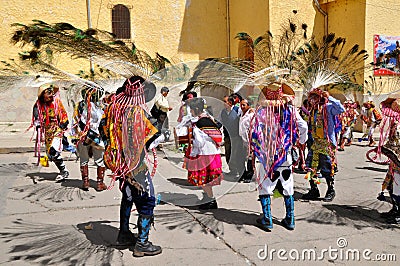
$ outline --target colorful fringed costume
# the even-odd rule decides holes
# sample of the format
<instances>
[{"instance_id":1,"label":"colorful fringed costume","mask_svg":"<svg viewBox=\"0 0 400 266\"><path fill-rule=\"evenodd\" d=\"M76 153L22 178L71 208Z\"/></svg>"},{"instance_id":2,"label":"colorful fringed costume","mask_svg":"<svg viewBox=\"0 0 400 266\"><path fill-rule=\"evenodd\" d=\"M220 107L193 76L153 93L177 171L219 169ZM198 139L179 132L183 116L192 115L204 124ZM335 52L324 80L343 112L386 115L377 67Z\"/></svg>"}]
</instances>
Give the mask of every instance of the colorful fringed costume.
<instances>
[{"instance_id":1,"label":"colorful fringed costume","mask_svg":"<svg viewBox=\"0 0 400 266\"><path fill-rule=\"evenodd\" d=\"M291 105L288 101L294 99L294 92L287 84L272 84L264 93L267 100L261 103L256 111L254 124L252 128L251 143L256 159L255 164L259 195L263 210L264 217L258 221L264 229L272 229L272 217L270 209L270 198L279 180L282 184L287 212L285 218L282 222L290 230L294 229L294 215L293 182L292 165L293 161L292 154L292 148L298 138L301 145L307 141L307 124L300 116L295 107ZM284 93L288 95L289 98L283 98Z\"/></svg>"},{"instance_id":2,"label":"colorful fringed costume","mask_svg":"<svg viewBox=\"0 0 400 266\"><path fill-rule=\"evenodd\" d=\"M79 154L80 164L80 169L83 182L82 187L84 190L88 190L89 186L89 170L88 166L90 154L92 152L94 161L97 167L97 185L96 190L101 191L107 189L107 186L103 183L104 178L105 168L103 156L104 154L104 144L99 135L99 126L103 114L103 110L99 100L101 93L95 90L84 89L82 95L84 99L78 103L74 111L74 126L72 129L74 135L77 141L77 150Z\"/></svg>"},{"instance_id":3,"label":"colorful fringed costume","mask_svg":"<svg viewBox=\"0 0 400 266\"><path fill-rule=\"evenodd\" d=\"M383 118L382 124L380 128L380 138L378 152L379 154L379 150L384 154L389 157L390 161L389 168L385 178L382 184L382 196L384 190L388 190L392 201L392 209L387 213L382 213L382 217L387 218L387 223L400 224L400 150L400 95L393 95L381 103L381 106Z\"/></svg>"},{"instance_id":4,"label":"colorful fringed costume","mask_svg":"<svg viewBox=\"0 0 400 266\"><path fill-rule=\"evenodd\" d=\"M57 181L61 181L68 177L69 173L64 163L61 153L63 148L62 141L64 131L66 131L69 123L67 114L59 96L59 88L53 84L45 84L39 87L38 98L33 108L33 114L31 127L36 126L38 135L38 140L39 144L42 140L43 135L46 148L47 157L55 163L61 174L56 179ZM40 144L36 146L40 148Z\"/></svg>"},{"instance_id":5,"label":"colorful fringed costume","mask_svg":"<svg viewBox=\"0 0 400 266\"><path fill-rule=\"evenodd\" d=\"M346 111L340 115L340 119L342 124L340 143L338 150L339 150L343 151L345 145L350 146L353 135L353 129L359 114L356 109L357 107L356 103L355 103L351 101L346 101L345 100L344 105Z\"/></svg>"},{"instance_id":6,"label":"colorful fringed costume","mask_svg":"<svg viewBox=\"0 0 400 266\"><path fill-rule=\"evenodd\" d=\"M369 146L374 146L375 144L374 140L373 139L373 134L375 130L375 129L380 123L382 119L382 116L379 111L375 108L375 104L371 101L369 101L363 104L363 110L361 114L361 119L362 119L364 123L366 123L368 130L368 134Z\"/></svg>"},{"instance_id":7,"label":"colorful fringed costume","mask_svg":"<svg viewBox=\"0 0 400 266\"><path fill-rule=\"evenodd\" d=\"M154 137L157 132L156 128L149 120L144 109L145 107L145 96L146 90L155 89L154 84L145 82L144 78L137 76L133 76L125 81L120 93L115 96L110 104L105 110L101 124L102 126L102 134L106 143L106 149L104 155L105 164L113 173L113 182L117 179L120 181L120 188L122 195L120 210L120 230L117 242L122 245L126 244L130 245L134 243L133 235L129 229L129 221L133 203L134 203L139 214L138 223L139 236L135 246L134 253L135 256L154 255L161 253L161 247L152 245L148 240L148 236L151 224L153 221L153 210L155 206L155 201L154 189L151 177L146 161L148 156L146 144Z\"/></svg>"},{"instance_id":8,"label":"colorful fringed costume","mask_svg":"<svg viewBox=\"0 0 400 266\"><path fill-rule=\"evenodd\" d=\"M309 171L306 176L311 185L311 190L302 197L305 199L315 199L319 197L319 191L317 186L320 182L317 173L318 169L320 172L322 177L326 179L328 186L328 190L325 199L329 201L335 197L334 185L335 163L335 155L337 144L335 129L336 117L345 111L343 105L336 99L319 89L314 89L309 94L309 99L308 101L311 106L309 125L313 142L306 158L306 165Z\"/></svg>"}]
</instances>

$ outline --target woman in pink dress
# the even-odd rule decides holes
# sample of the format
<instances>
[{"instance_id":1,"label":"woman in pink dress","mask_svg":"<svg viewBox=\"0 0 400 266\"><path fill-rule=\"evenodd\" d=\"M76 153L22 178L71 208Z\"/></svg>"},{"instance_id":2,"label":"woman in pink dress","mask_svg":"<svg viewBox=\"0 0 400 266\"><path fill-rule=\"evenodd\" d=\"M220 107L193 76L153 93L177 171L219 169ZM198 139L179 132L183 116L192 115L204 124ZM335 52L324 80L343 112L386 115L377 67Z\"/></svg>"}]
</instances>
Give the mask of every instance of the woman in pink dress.
<instances>
[{"instance_id":1,"label":"woman in pink dress","mask_svg":"<svg viewBox=\"0 0 400 266\"><path fill-rule=\"evenodd\" d=\"M222 169L222 163L220 153L220 146L222 143L223 136L214 119L204 111L204 99L200 98L193 98L189 103L191 115L185 116L178 127L189 126L192 132L191 142L185 156L184 168L188 170L188 182L196 186L200 186L204 191L202 202L199 209L214 209L218 208L217 203L213 194L213 186L219 185L223 178Z\"/></svg>"}]
</instances>

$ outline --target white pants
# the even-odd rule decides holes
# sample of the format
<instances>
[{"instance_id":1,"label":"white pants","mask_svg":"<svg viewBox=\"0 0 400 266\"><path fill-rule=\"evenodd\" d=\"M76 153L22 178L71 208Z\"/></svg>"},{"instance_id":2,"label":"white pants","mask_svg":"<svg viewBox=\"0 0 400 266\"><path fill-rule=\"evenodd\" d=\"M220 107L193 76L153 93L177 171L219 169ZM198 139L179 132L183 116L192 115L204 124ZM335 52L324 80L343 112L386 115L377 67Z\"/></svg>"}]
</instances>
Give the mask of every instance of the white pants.
<instances>
[{"instance_id":1,"label":"white pants","mask_svg":"<svg viewBox=\"0 0 400 266\"><path fill-rule=\"evenodd\" d=\"M257 175L260 179L258 185L259 195L272 195L278 181L279 180L281 181L283 188L283 192L284 196L290 196L294 194L294 188L292 168L292 162L291 155L288 155L287 161L286 161L273 173L272 178L266 177L266 172L262 164L257 160L256 161L255 166Z\"/></svg>"}]
</instances>

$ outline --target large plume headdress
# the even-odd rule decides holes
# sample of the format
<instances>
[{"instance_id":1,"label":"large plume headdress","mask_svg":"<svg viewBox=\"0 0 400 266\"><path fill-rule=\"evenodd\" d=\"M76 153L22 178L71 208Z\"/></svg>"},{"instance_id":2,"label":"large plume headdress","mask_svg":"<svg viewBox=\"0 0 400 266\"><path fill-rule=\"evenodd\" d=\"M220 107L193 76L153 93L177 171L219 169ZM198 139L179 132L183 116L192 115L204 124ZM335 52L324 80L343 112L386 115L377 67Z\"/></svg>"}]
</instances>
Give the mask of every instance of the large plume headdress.
<instances>
[{"instance_id":1,"label":"large plume headdress","mask_svg":"<svg viewBox=\"0 0 400 266\"><path fill-rule=\"evenodd\" d=\"M312 38L308 41L300 48L298 49L295 64L295 68L300 70L299 77L300 84L304 87L304 92L307 93L313 89L320 88L322 89L335 87L342 91L353 90L359 87L357 83L357 75L362 73L365 69L364 61L369 57L366 51L361 49L358 44L353 45L350 49L346 49L346 38L336 37L333 32L327 36L324 36L320 42L316 38Z\"/></svg>"},{"instance_id":2,"label":"large plume headdress","mask_svg":"<svg viewBox=\"0 0 400 266\"><path fill-rule=\"evenodd\" d=\"M96 63L103 67L128 78L134 75L138 75L147 78L159 70L165 67L165 64L169 63L168 59L157 53L155 58L153 58L143 51L138 49L133 43L130 47L122 41L115 39L113 34L99 29L93 29L81 30L68 23L63 22L51 24L38 20L33 20L33 23L28 25L17 23L11 25L17 28L12 37L12 43L24 46L29 45L32 47L32 51L45 53L47 52L68 54L74 58L83 58Z\"/></svg>"},{"instance_id":3,"label":"large plume headdress","mask_svg":"<svg viewBox=\"0 0 400 266\"><path fill-rule=\"evenodd\" d=\"M306 24L299 24L295 17L290 18L282 25L280 34L275 37L269 31L265 34L258 37L253 42L253 38L247 33L243 32L237 34L235 38L239 40L239 46L243 46L245 51L239 51L239 58L209 58L199 63L195 68L191 79L189 80L187 88L180 93L182 94L195 88L202 87L218 86L222 85L233 92L237 92L244 86L256 86L263 87L275 81L279 77L283 76L292 84L297 84L288 80L295 77L296 71L293 67L292 61L296 59L293 55L307 36L306 34L307 28Z\"/></svg>"}]
</instances>

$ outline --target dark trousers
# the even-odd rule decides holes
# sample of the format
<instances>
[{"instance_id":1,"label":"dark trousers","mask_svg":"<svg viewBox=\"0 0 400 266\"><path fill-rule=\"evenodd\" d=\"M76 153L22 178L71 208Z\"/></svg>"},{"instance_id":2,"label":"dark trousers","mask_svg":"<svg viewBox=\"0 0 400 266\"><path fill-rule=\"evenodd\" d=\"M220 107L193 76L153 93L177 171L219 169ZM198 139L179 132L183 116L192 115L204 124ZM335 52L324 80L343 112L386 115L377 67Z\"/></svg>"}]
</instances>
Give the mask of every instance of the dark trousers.
<instances>
[{"instance_id":1,"label":"dark trousers","mask_svg":"<svg viewBox=\"0 0 400 266\"><path fill-rule=\"evenodd\" d=\"M231 155L231 141L229 136L227 137L225 137L224 140L225 155L227 164L229 164Z\"/></svg>"},{"instance_id":2,"label":"dark trousers","mask_svg":"<svg viewBox=\"0 0 400 266\"><path fill-rule=\"evenodd\" d=\"M157 126L159 131L161 132L162 129L168 129L169 127L169 123L167 113L163 112L160 111L160 114L158 120L157 118L157 122L158 126Z\"/></svg>"},{"instance_id":3,"label":"dark trousers","mask_svg":"<svg viewBox=\"0 0 400 266\"><path fill-rule=\"evenodd\" d=\"M235 137L231 137L230 142L231 140L231 154L229 164L228 162L230 171L236 172L240 174L244 172L247 159L246 157L247 153L244 148L242 138L239 136Z\"/></svg>"},{"instance_id":4,"label":"dark trousers","mask_svg":"<svg viewBox=\"0 0 400 266\"><path fill-rule=\"evenodd\" d=\"M152 216L155 205L156 200L154 196L154 188L150 178L149 177L150 182L149 187L150 185L150 192L140 192L133 186L129 182L125 181L121 190L122 194L120 209L120 231L129 231L129 221L133 204L135 204L138 214ZM148 171L139 173L140 174L149 174Z\"/></svg>"},{"instance_id":5,"label":"dark trousers","mask_svg":"<svg viewBox=\"0 0 400 266\"><path fill-rule=\"evenodd\" d=\"M323 154L319 154L319 156L318 160L319 160L317 169L320 170L322 177L326 179L327 182L332 181L334 180L334 176L332 174L332 161L330 156ZM313 151L311 148L308 152L306 160L306 166L310 168L311 168L312 159L313 155Z\"/></svg>"}]
</instances>

